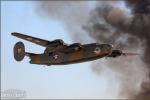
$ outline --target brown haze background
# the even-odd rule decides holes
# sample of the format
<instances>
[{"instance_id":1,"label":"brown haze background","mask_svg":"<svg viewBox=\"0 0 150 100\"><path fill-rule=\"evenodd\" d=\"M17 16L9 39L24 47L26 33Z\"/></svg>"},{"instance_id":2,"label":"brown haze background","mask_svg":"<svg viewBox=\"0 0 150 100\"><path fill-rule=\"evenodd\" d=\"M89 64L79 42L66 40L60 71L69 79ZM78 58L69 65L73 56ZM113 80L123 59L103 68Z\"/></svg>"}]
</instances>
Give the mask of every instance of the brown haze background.
<instances>
[{"instance_id":1,"label":"brown haze background","mask_svg":"<svg viewBox=\"0 0 150 100\"><path fill-rule=\"evenodd\" d=\"M104 65L103 67L100 60L94 61L91 66L93 72L99 75L103 74L101 72L107 70L105 69L110 69L116 76L115 80L119 85L119 89L118 98L129 98L150 99L150 55L149 50L150 52L150 0L124 0L128 9L123 9L118 7L117 4L124 1L110 1L87 1L86 2L82 1L41 1L37 3L37 13L42 16L55 20L59 21L63 24L68 33L72 38L74 42L88 43L93 42L105 43L109 43L121 46L118 48L123 48L124 51L139 52L143 56L135 57L121 57L114 59L109 58L103 61ZM111 82L110 85L111 87Z\"/></svg>"}]
</instances>

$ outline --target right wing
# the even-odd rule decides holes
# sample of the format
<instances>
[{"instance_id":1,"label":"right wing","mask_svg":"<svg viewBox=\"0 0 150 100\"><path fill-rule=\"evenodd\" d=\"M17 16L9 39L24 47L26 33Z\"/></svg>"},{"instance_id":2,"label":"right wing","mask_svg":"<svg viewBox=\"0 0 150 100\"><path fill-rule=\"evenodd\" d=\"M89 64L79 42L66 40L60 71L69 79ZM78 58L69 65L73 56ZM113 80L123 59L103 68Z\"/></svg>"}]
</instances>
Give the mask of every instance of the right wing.
<instances>
[{"instance_id":1,"label":"right wing","mask_svg":"<svg viewBox=\"0 0 150 100\"><path fill-rule=\"evenodd\" d=\"M10 34L12 34L12 35L17 37L28 41L39 45L41 46L48 47L55 47L59 45L63 45L63 41L59 39L52 41L50 41L38 38L26 35L20 33L14 32Z\"/></svg>"}]
</instances>

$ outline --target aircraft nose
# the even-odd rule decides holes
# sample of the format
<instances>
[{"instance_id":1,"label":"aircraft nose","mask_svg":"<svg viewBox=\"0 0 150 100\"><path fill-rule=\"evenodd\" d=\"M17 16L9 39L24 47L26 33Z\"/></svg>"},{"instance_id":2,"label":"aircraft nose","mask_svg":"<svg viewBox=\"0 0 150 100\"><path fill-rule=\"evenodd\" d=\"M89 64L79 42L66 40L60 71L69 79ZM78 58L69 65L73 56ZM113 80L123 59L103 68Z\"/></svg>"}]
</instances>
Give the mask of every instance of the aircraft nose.
<instances>
[{"instance_id":1,"label":"aircraft nose","mask_svg":"<svg viewBox=\"0 0 150 100\"><path fill-rule=\"evenodd\" d=\"M112 49L113 49L113 45L109 44L105 47L107 49L105 49L107 53L111 53Z\"/></svg>"},{"instance_id":2,"label":"aircraft nose","mask_svg":"<svg viewBox=\"0 0 150 100\"><path fill-rule=\"evenodd\" d=\"M112 50L114 46L112 44L108 45L110 46L109 49L110 50Z\"/></svg>"},{"instance_id":3,"label":"aircraft nose","mask_svg":"<svg viewBox=\"0 0 150 100\"><path fill-rule=\"evenodd\" d=\"M105 44L101 45L101 47L103 51L108 53L112 51L113 45L109 44Z\"/></svg>"},{"instance_id":4,"label":"aircraft nose","mask_svg":"<svg viewBox=\"0 0 150 100\"><path fill-rule=\"evenodd\" d=\"M112 49L114 47L111 43L110 46Z\"/></svg>"},{"instance_id":5,"label":"aircraft nose","mask_svg":"<svg viewBox=\"0 0 150 100\"><path fill-rule=\"evenodd\" d=\"M113 46L112 44L108 44L107 47L107 48L108 51L112 50Z\"/></svg>"}]
</instances>

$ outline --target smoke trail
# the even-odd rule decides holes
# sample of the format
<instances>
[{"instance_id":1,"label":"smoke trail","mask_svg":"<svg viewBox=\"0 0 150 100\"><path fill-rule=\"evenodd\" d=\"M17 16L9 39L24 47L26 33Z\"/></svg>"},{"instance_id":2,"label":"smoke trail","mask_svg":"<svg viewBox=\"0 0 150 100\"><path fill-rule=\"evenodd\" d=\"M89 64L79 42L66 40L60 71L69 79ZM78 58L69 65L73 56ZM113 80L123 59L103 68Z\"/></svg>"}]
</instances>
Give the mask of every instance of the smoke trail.
<instances>
[{"instance_id":1,"label":"smoke trail","mask_svg":"<svg viewBox=\"0 0 150 100\"><path fill-rule=\"evenodd\" d=\"M38 7L37 11L40 15L44 15L51 19L56 20L62 22L65 26L65 28L68 32L71 37L79 37L77 38L73 38L74 41L78 41L79 42L84 43L90 39L85 32L85 31L82 30L82 25L87 22L88 18L89 17L90 17L88 13L89 13L90 9L89 6L86 5L90 4L88 2L78 1L73 2L71 1L45 1L41 2L38 2L39 9ZM83 36L87 38L82 39ZM82 34L82 37L80 35Z\"/></svg>"},{"instance_id":2,"label":"smoke trail","mask_svg":"<svg viewBox=\"0 0 150 100\"><path fill-rule=\"evenodd\" d=\"M150 27L149 29L150 25L150 0L139 0L131 1L127 0L126 2L128 3L132 10L134 16L132 22L132 24L130 24L134 27L131 28L131 32L129 33L133 33L131 34L135 35L142 40L143 39L145 40L146 46L143 59L144 61L147 65L149 72L150 72L150 60L149 52L150 48ZM149 77L147 80L148 80L148 81L142 84L142 91L137 95L137 99L138 98L150 99L150 77L150 73L148 75Z\"/></svg>"},{"instance_id":3,"label":"smoke trail","mask_svg":"<svg viewBox=\"0 0 150 100\"><path fill-rule=\"evenodd\" d=\"M100 61L95 61L92 65L92 70L98 74L106 68L112 69L112 73L115 73L116 77L116 81L120 84L119 96L122 98L133 98L150 99L150 74L148 74L150 71L150 58L149 54L150 48L150 27L149 29L150 23L150 0L126 0L125 2L130 10L130 11L124 10L126 9L121 9L116 6L117 1L97 1L95 7L96 8L89 9L89 2L77 1L79 2L71 1L49 1L51 2L45 1L41 1L38 5L40 12L53 19L60 20L64 24L67 31L73 38L75 42L88 43L85 41L91 42L95 41L100 42L116 44L120 44L121 48L125 48L129 51L140 52L145 55L141 57L132 58L126 57L121 57L118 59L108 59L104 63L105 67L103 68L102 69Z\"/></svg>"},{"instance_id":4,"label":"smoke trail","mask_svg":"<svg viewBox=\"0 0 150 100\"><path fill-rule=\"evenodd\" d=\"M139 48L146 47L148 46L147 42L148 38L146 35L145 38L141 38L141 36L138 36L138 32L143 32L139 29L144 26L140 25L141 26L137 27L134 25L136 21L135 16L126 11L117 8L112 4L100 5L102 4L98 5L96 9L92 12L94 16L92 18L90 22L85 26L84 27L90 35L92 37L97 40L99 40L99 39L106 43L118 43L123 47L129 50L134 52L138 51ZM120 80L121 87L120 95L124 96L122 97L136 98L136 96L140 97L139 96L141 92L137 93L138 90L136 89L140 88L140 85L146 86L146 84L149 85L147 77L149 75L145 74L147 72L145 68L144 70L144 66L147 66L140 60L143 59L144 59L146 55L141 59L133 58L134 60L127 58L122 58L115 60L107 61L106 65L116 73ZM99 71L98 68L100 64L101 63L97 62L97 66L93 66L94 71ZM142 97L142 99L145 98L149 98L147 97ZM99 19L94 19L96 18L94 17L95 16ZM132 60L133 63L129 62ZM139 30L135 29L138 28ZM135 30L137 30L137 31L136 33ZM146 50L148 48L145 48L145 49ZM145 91L143 88L142 91L144 90Z\"/></svg>"}]
</instances>

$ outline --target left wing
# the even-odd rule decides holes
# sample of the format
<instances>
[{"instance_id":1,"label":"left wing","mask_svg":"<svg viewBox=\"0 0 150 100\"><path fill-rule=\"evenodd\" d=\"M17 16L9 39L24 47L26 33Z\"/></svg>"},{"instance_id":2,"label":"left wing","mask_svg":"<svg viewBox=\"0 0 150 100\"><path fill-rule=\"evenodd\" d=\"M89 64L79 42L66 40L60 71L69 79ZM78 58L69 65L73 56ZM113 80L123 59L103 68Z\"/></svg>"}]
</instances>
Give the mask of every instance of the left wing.
<instances>
[{"instance_id":1,"label":"left wing","mask_svg":"<svg viewBox=\"0 0 150 100\"><path fill-rule=\"evenodd\" d=\"M15 32L11 33L12 35L17 37L28 41L39 45L42 46L47 47L55 51L56 51L67 53L74 52L81 50L82 46L80 43L75 43L68 46L68 45L64 43L61 39L57 39L53 41L50 41L34 37L30 36Z\"/></svg>"},{"instance_id":2,"label":"left wing","mask_svg":"<svg viewBox=\"0 0 150 100\"><path fill-rule=\"evenodd\" d=\"M43 39L37 38L30 36L19 33L14 32L10 34L12 34L12 35L17 37L28 41L42 46L47 47L47 45L48 45L50 41L45 40Z\"/></svg>"},{"instance_id":3,"label":"left wing","mask_svg":"<svg viewBox=\"0 0 150 100\"><path fill-rule=\"evenodd\" d=\"M10 34L12 34L12 35L17 37L28 41L39 45L41 46L48 47L55 47L59 45L64 45L63 41L61 39L53 40L55 41L50 41L38 38L26 35L20 33L14 32Z\"/></svg>"}]
</instances>

